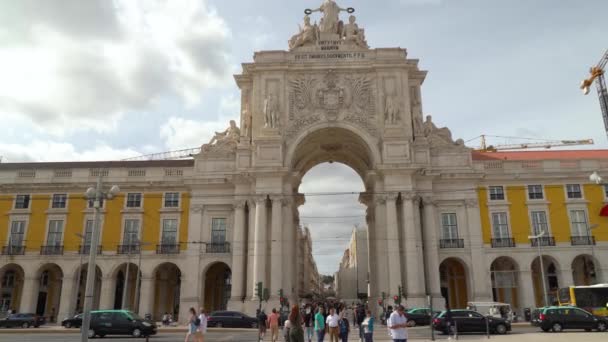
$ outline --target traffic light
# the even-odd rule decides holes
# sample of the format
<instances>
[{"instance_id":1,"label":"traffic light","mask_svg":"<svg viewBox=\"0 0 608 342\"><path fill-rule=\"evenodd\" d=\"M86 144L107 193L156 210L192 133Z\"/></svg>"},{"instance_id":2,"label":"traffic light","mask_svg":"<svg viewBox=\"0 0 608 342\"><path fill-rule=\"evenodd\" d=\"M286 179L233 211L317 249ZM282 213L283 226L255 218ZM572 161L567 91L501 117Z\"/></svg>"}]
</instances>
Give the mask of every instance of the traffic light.
<instances>
[{"instance_id":1,"label":"traffic light","mask_svg":"<svg viewBox=\"0 0 608 342\"><path fill-rule=\"evenodd\" d=\"M263 300L263 284L262 282L258 282L256 285L255 292L256 296L258 297L260 301Z\"/></svg>"},{"instance_id":2,"label":"traffic light","mask_svg":"<svg viewBox=\"0 0 608 342\"><path fill-rule=\"evenodd\" d=\"M263 291L263 299L265 302L269 302L268 301L270 297L270 293L268 288L264 288Z\"/></svg>"}]
</instances>

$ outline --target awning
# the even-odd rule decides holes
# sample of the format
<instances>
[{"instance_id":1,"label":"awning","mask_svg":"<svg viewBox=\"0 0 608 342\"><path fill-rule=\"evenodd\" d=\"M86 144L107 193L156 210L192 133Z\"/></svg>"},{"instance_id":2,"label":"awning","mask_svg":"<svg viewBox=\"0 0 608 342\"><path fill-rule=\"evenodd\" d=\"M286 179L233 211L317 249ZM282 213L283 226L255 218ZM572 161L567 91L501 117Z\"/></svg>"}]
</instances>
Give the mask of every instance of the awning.
<instances>
[{"instance_id":1,"label":"awning","mask_svg":"<svg viewBox=\"0 0 608 342\"><path fill-rule=\"evenodd\" d=\"M608 217L608 205L604 205L600 211L600 216L604 217Z\"/></svg>"}]
</instances>

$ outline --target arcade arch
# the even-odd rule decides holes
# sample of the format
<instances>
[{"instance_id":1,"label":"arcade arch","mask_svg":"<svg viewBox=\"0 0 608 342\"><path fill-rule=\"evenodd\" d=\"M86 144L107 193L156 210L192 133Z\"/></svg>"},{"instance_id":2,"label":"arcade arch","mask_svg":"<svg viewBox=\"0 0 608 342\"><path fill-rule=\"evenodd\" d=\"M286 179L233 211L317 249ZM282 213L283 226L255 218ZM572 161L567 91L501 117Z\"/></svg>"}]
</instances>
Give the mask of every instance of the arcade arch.
<instances>
[{"instance_id":1,"label":"arcade arch","mask_svg":"<svg viewBox=\"0 0 608 342\"><path fill-rule=\"evenodd\" d=\"M514 308L519 308L518 274L519 270L516 261L509 257L503 256L495 259L492 263L490 269L491 273L492 289L493 301L508 303Z\"/></svg>"},{"instance_id":2,"label":"arcade arch","mask_svg":"<svg viewBox=\"0 0 608 342\"><path fill-rule=\"evenodd\" d=\"M182 274L178 266L169 262L158 265L153 273L154 285L154 294L153 319L160 320L165 313L171 314L174 320L178 320L180 298L181 280Z\"/></svg>"},{"instance_id":3,"label":"arcade arch","mask_svg":"<svg viewBox=\"0 0 608 342\"><path fill-rule=\"evenodd\" d=\"M586 254L582 254L574 258L571 265L572 269L573 282L575 286L586 285L594 285L597 281L597 270L599 269L599 265L595 259L591 256Z\"/></svg>"},{"instance_id":4,"label":"arcade arch","mask_svg":"<svg viewBox=\"0 0 608 342\"><path fill-rule=\"evenodd\" d=\"M544 294L546 289L548 303L546 305L554 305L557 301L556 293L560 285L558 274L560 268L556 259L551 256L546 255L542 255L542 262L544 273L541 270L541 263L539 257L534 258L531 264L531 273L534 290L535 302L536 306L539 307L545 306ZM542 274L544 274L545 282L543 283ZM545 290L543 290L543 286L547 286Z\"/></svg>"},{"instance_id":5,"label":"arcade arch","mask_svg":"<svg viewBox=\"0 0 608 342\"><path fill-rule=\"evenodd\" d=\"M204 281L203 294L204 304L203 306L207 312L222 310L226 310L228 302L230 298L232 282L232 273L229 266L222 262L216 262L209 266L204 273Z\"/></svg>"},{"instance_id":6,"label":"arcade arch","mask_svg":"<svg viewBox=\"0 0 608 342\"><path fill-rule=\"evenodd\" d=\"M3 314L10 310L15 311L19 310L22 295L24 279L24 271L22 267L16 264L8 264L0 268L0 313Z\"/></svg>"},{"instance_id":7,"label":"arcade arch","mask_svg":"<svg viewBox=\"0 0 608 342\"><path fill-rule=\"evenodd\" d=\"M55 319L59 308L63 278L63 270L56 264L46 264L39 268L37 274L38 284L37 299L35 313L40 316L51 318L51 322Z\"/></svg>"},{"instance_id":8,"label":"arcade arch","mask_svg":"<svg viewBox=\"0 0 608 342\"><path fill-rule=\"evenodd\" d=\"M444 260L439 266L441 294L452 309L466 308L468 301L468 277L465 263L457 258L451 257Z\"/></svg>"},{"instance_id":9,"label":"arcade arch","mask_svg":"<svg viewBox=\"0 0 608 342\"><path fill-rule=\"evenodd\" d=\"M84 305L84 298L86 290L86 283L88 271L88 262L79 267L76 271L75 278L76 292L75 305L74 303L75 312L82 312ZM100 301L102 282L102 272L100 268L96 265L95 283L94 292L95 297L92 306L93 309L100 309Z\"/></svg>"},{"instance_id":10,"label":"arcade arch","mask_svg":"<svg viewBox=\"0 0 608 342\"><path fill-rule=\"evenodd\" d=\"M140 272L136 264L130 263L128 270L128 276L127 273L127 263L122 263L114 270L113 274L115 278L114 300L113 309L122 309L125 302L124 309L135 309L136 303L136 297L137 276ZM124 302L122 297L126 295L126 299ZM125 285L126 287L126 294L125 291Z\"/></svg>"}]
</instances>

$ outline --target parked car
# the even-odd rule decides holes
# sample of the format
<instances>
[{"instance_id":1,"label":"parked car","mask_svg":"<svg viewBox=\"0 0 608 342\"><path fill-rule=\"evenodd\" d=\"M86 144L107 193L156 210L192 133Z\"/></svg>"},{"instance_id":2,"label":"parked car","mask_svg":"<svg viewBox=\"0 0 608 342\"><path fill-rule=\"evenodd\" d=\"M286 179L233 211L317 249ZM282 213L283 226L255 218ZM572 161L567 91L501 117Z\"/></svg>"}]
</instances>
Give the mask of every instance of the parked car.
<instances>
[{"instance_id":1,"label":"parked car","mask_svg":"<svg viewBox=\"0 0 608 342\"><path fill-rule=\"evenodd\" d=\"M429 325L431 321L431 310L427 308L411 308L404 313L407 318L408 322L408 326ZM437 311L432 313L434 315L441 313Z\"/></svg>"},{"instance_id":2,"label":"parked car","mask_svg":"<svg viewBox=\"0 0 608 342\"><path fill-rule=\"evenodd\" d=\"M82 314L78 314L74 316L67 318L62 321L61 325L66 328L79 328L82 324Z\"/></svg>"},{"instance_id":3,"label":"parked car","mask_svg":"<svg viewBox=\"0 0 608 342\"><path fill-rule=\"evenodd\" d=\"M566 329L583 329L587 331L595 330L602 331L608 330L608 318L596 316L580 308L571 306L552 306L548 307L539 308L533 311L532 316L531 325L539 327L545 332L551 331L556 332L560 332Z\"/></svg>"},{"instance_id":4,"label":"parked car","mask_svg":"<svg viewBox=\"0 0 608 342\"><path fill-rule=\"evenodd\" d=\"M224 327L237 328L258 328L258 320L243 313L234 311L215 311L210 314L208 318L208 327L215 327L220 328Z\"/></svg>"},{"instance_id":5,"label":"parked car","mask_svg":"<svg viewBox=\"0 0 608 342\"><path fill-rule=\"evenodd\" d=\"M0 320L0 327L10 328L11 327L19 327L26 328L33 327L37 328L41 325L45 324L45 318L32 313L16 313L12 314L5 318Z\"/></svg>"},{"instance_id":6,"label":"parked car","mask_svg":"<svg viewBox=\"0 0 608 342\"><path fill-rule=\"evenodd\" d=\"M511 331L511 325L510 321L500 318L485 316L471 310L451 310L452 317L457 333L466 332L487 332L487 325L489 325L490 333L505 334L509 331ZM433 319L433 328L438 331L445 333L448 333L448 328L445 317L447 311L443 311Z\"/></svg>"},{"instance_id":7,"label":"parked car","mask_svg":"<svg viewBox=\"0 0 608 342\"><path fill-rule=\"evenodd\" d=\"M134 337L143 337L157 334L156 326L154 322L147 320L132 312L127 310L100 310L98 311L92 311L90 326L88 333L89 338L93 338L97 336L102 337L109 335L130 335Z\"/></svg>"}]
</instances>

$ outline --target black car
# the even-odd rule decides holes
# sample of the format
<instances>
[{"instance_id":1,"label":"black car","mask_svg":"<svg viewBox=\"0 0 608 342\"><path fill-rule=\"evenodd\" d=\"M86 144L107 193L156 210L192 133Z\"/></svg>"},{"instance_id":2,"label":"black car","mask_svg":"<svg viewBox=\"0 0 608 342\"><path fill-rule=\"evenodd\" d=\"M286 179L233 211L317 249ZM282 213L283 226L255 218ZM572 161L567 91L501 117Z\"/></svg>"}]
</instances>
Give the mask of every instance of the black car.
<instances>
[{"instance_id":1,"label":"black car","mask_svg":"<svg viewBox=\"0 0 608 342\"><path fill-rule=\"evenodd\" d=\"M34 327L36 328L45 323L44 318L36 315L32 313L16 313L10 315L4 319L0 319L0 327L4 327L8 328L13 327L20 327L25 328Z\"/></svg>"},{"instance_id":2,"label":"black car","mask_svg":"<svg viewBox=\"0 0 608 342\"><path fill-rule=\"evenodd\" d=\"M502 318L488 317L482 315L474 311L468 310L451 310L452 320L456 330L458 333L465 332L486 332L489 324L490 333L505 334L509 331L511 331L511 322ZM447 311L443 311L433 319L433 328L438 331L445 333L448 333L448 329L445 317Z\"/></svg>"},{"instance_id":3,"label":"black car","mask_svg":"<svg viewBox=\"0 0 608 342\"><path fill-rule=\"evenodd\" d=\"M408 322L408 326L429 325L431 321L431 310L427 308L413 308L406 311L405 314ZM434 312L433 315L439 314L441 312Z\"/></svg>"},{"instance_id":4,"label":"black car","mask_svg":"<svg viewBox=\"0 0 608 342\"><path fill-rule=\"evenodd\" d=\"M90 326L88 333L89 338L93 338L97 336L102 337L109 335L130 335L134 337L143 337L153 335L157 332L155 323L145 319L130 311L126 310L102 310L98 311L92 311Z\"/></svg>"},{"instance_id":5,"label":"black car","mask_svg":"<svg viewBox=\"0 0 608 342\"><path fill-rule=\"evenodd\" d=\"M61 325L66 328L79 328L82 324L82 314L78 314L72 317L68 318L67 318L62 321Z\"/></svg>"},{"instance_id":6,"label":"black car","mask_svg":"<svg viewBox=\"0 0 608 342\"><path fill-rule=\"evenodd\" d=\"M555 307L557 306L540 308L533 311L531 325L539 327L546 332L551 331L556 332L560 332L565 329L583 329L587 331L595 330L602 331L608 330L608 320L604 317L598 317L578 307L567 306Z\"/></svg>"},{"instance_id":7,"label":"black car","mask_svg":"<svg viewBox=\"0 0 608 342\"><path fill-rule=\"evenodd\" d=\"M234 311L217 311L211 313L208 318L208 327L215 327L220 328L224 327L235 328L258 328L258 320L243 313Z\"/></svg>"}]
</instances>

